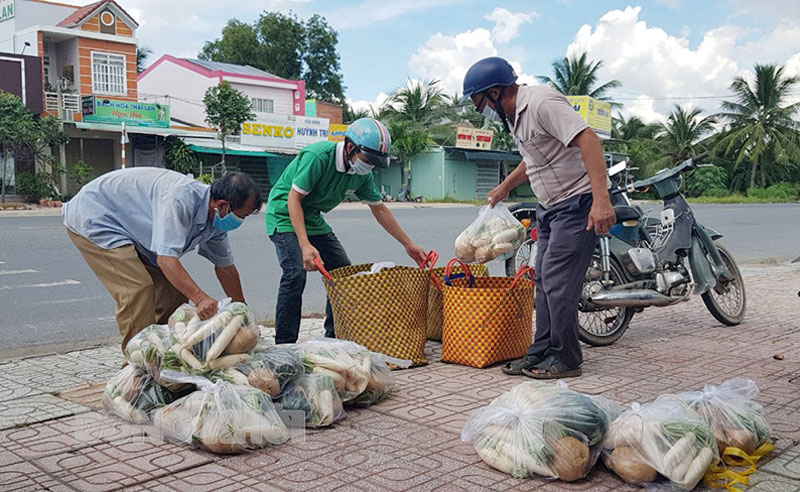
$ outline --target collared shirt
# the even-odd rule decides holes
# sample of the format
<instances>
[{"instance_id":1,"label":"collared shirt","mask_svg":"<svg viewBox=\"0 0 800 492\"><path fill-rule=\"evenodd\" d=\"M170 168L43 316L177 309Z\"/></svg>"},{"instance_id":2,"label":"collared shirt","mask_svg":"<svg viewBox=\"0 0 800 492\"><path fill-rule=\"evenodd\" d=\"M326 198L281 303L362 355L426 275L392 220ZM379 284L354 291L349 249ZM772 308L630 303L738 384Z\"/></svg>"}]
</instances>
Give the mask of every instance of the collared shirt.
<instances>
[{"instance_id":1,"label":"collared shirt","mask_svg":"<svg viewBox=\"0 0 800 492\"><path fill-rule=\"evenodd\" d=\"M158 256L179 257L199 246L199 253L217 266L223 267L233 265L233 258L227 233L217 230L208 219L208 210L210 199L210 187L192 178L176 172L160 168L142 167L112 171L93 180L84 186L79 193L65 204L62 211L65 226L74 233L84 237L102 249L111 249L130 244L134 245L141 256L154 266Z\"/></svg>"},{"instance_id":2,"label":"collared shirt","mask_svg":"<svg viewBox=\"0 0 800 492\"><path fill-rule=\"evenodd\" d=\"M321 235L333 231L322 216L340 204L350 193L372 206L381 205L381 197L375 182L374 174L360 175L355 173L352 168L346 171L344 160L344 143L336 143L324 141L306 146L288 166L281 175L270 193L265 215L267 235L294 231L288 212L288 193L293 189L304 197L301 203L307 235Z\"/></svg>"},{"instance_id":3,"label":"collared shirt","mask_svg":"<svg viewBox=\"0 0 800 492\"><path fill-rule=\"evenodd\" d=\"M579 147L569 145L576 136L589 126L574 110L564 95L549 87L520 85L517 95L515 123L512 127L512 133L526 164L526 172L533 191L541 205L546 208L578 195L591 192L591 184ZM607 187L611 185L607 177Z\"/></svg>"}]
</instances>

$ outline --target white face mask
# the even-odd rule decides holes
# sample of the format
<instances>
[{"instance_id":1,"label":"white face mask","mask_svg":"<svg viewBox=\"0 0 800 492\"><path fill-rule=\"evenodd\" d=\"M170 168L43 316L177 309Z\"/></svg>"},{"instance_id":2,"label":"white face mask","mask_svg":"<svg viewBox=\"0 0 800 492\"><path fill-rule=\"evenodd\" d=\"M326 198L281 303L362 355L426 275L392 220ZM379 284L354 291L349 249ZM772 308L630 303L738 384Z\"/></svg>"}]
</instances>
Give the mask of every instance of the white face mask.
<instances>
[{"instance_id":1,"label":"white face mask","mask_svg":"<svg viewBox=\"0 0 800 492\"><path fill-rule=\"evenodd\" d=\"M351 167L356 174L361 175L366 175L371 173L373 169L373 166L364 161L360 159L356 158L356 162L352 163Z\"/></svg>"},{"instance_id":2,"label":"white face mask","mask_svg":"<svg viewBox=\"0 0 800 492\"><path fill-rule=\"evenodd\" d=\"M485 119L490 122L497 122L501 120L497 112L491 108L487 105L483 108L482 113Z\"/></svg>"}]
</instances>

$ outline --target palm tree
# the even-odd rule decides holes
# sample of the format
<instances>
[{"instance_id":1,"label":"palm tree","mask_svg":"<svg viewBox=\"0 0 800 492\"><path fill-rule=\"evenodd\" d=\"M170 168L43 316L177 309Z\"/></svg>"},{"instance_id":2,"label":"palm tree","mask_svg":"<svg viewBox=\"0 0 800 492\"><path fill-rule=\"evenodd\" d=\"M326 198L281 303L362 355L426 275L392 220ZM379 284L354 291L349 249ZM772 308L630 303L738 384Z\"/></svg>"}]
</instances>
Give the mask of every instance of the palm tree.
<instances>
[{"instance_id":1,"label":"palm tree","mask_svg":"<svg viewBox=\"0 0 800 492\"><path fill-rule=\"evenodd\" d=\"M660 128L659 123L652 123L648 124L636 116L631 116L626 119L621 113L618 118L614 118L611 131L611 135L612 139L621 140L627 142L637 139L653 139Z\"/></svg>"},{"instance_id":2,"label":"palm tree","mask_svg":"<svg viewBox=\"0 0 800 492\"><path fill-rule=\"evenodd\" d=\"M682 161L699 152L703 145L702 138L713 131L717 119L713 116L701 117L702 110L696 108L691 110L683 108L676 104L666 123L661 125L656 137L672 164Z\"/></svg>"},{"instance_id":3,"label":"palm tree","mask_svg":"<svg viewBox=\"0 0 800 492\"><path fill-rule=\"evenodd\" d=\"M443 91L439 86L439 81L435 79L415 82L410 81L408 85L394 91L387 99L378 111L379 119L386 119L400 123L407 123L426 131L434 142L443 145L455 143L455 130L452 123L461 119L460 114L463 110L462 106L454 104L451 98L445 95Z\"/></svg>"},{"instance_id":4,"label":"palm tree","mask_svg":"<svg viewBox=\"0 0 800 492\"><path fill-rule=\"evenodd\" d=\"M587 59L587 53L583 52L580 56L567 57L553 62L554 80L547 76L537 76L538 81L549 85L565 95L587 95L602 100L611 100L606 91L622 86L621 82L617 80L612 80L597 87L598 71L602 65L602 61L593 62Z\"/></svg>"},{"instance_id":5,"label":"palm tree","mask_svg":"<svg viewBox=\"0 0 800 492\"><path fill-rule=\"evenodd\" d=\"M789 94L795 84L800 80L797 76L790 77L784 75L784 67L778 67L774 64L762 65L756 64L755 69L755 82L753 86L742 77L735 78L730 87L737 97L735 102L723 101L722 106L723 111L718 116L729 123L727 130L720 137L715 148L734 156L734 167L746 161L750 163L750 187L755 186L757 173L761 171L761 185L767 187L767 169L790 159L795 161L800 157L800 136L798 124L793 118L800 108L800 102L784 105ZM789 159L778 159L781 155Z\"/></svg>"},{"instance_id":6,"label":"palm tree","mask_svg":"<svg viewBox=\"0 0 800 492\"><path fill-rule=\"evenodd\" d=\"M137 48L136 53L137 73L142 73L145 69L145 64L147 59L152 53L152 49L143 45Z\"/></svg>"}]
</instances>

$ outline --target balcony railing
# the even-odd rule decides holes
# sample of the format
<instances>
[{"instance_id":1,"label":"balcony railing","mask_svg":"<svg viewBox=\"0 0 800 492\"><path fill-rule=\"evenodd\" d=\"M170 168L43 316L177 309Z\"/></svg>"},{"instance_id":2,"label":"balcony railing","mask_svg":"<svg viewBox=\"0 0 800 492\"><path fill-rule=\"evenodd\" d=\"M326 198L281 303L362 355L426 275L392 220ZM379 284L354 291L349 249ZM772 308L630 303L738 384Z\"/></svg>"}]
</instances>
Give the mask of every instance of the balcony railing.
<instances>
[{"instance_id":1,"label":"balcony railing","mask_svg":"<svg viewBox=\"0 0 800 492\"><path fill-rule=\"evenodd\" d=\"M79 94L63 93L61 97L62 99L60 109L58 102L58 94L55 92L45 92L45 110L58 115L65 121L74 121L74 114L80 113L81 109L81 102Z\"/></svg>"}]
</instances>

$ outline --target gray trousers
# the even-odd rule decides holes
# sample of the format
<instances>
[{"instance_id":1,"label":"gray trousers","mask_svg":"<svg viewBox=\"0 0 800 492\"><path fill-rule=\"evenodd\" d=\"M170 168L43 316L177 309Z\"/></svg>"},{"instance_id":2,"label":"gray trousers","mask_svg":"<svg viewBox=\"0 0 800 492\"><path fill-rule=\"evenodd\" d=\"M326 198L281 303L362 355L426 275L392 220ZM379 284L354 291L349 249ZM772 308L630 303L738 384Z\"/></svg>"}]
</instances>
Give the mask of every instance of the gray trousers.
<instances>
[{"instance_id":1,"label":"gray trousers","mask_svg":"<svg viewBox=\"0 0 800 492\"><path fill-rule=\"evenodd\" d=\"M541 206L537 208L538 241L534 275L536 327L534 342L526 353L542 358L553 356L571 368L577 368L583 361L578 335L578 303L582 286L597 240L594 231L585 231L592 202L592 194L583 194L558 203L546 209Z\"/></svg>"}]
</instances>

